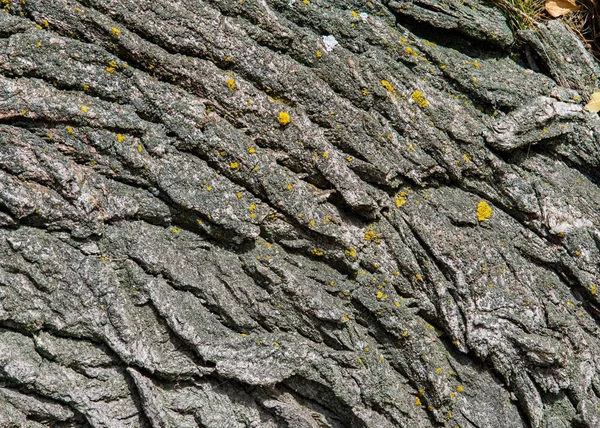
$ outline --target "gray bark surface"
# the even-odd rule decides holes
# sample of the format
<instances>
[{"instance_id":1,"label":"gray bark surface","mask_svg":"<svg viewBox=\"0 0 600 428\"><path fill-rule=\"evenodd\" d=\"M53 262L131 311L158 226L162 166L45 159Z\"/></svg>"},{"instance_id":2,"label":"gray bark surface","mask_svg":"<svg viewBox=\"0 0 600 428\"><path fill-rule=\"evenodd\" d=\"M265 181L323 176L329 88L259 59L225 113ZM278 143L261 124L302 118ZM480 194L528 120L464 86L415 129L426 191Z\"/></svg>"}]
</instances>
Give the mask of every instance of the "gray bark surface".
<instances>
[{"instance_id":1,"label":"gray bark surface","mask_svg":"<svg viewBox=\"0 0 600 428\"><path fill-rule=\"evenodd\" d=\"M0 18L0 427L544 427L600 427L600 187L600 119L582 108L598 87L599 64L559 20L514 35L500 11L481 1L201 0L2 0ZM515 39L529 43L528 60L512 55Z\"/></svg>"}]
</instances>

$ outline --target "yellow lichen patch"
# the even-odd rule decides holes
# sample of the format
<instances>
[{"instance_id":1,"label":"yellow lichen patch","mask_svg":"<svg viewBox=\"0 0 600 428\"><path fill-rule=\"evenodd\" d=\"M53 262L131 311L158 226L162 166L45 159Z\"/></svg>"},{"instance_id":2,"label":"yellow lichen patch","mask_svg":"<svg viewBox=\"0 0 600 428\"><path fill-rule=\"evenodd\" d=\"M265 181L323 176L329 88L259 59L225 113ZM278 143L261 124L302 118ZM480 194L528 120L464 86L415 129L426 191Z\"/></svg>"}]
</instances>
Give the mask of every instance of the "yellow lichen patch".
<instances>
[{"instance_id":1,"label":"yellow lichen patch","mask_svg":"<svg viewBox=\"0 0 600 428\"><path fill-rule=\"evenodd\" d=\"M327 153L326 151L322 153L322 157L326 159L330 158L329 157L328 151Z\"/></svg>"},{"instance_id":2,"label":"yellow lichen patch","mask_svg":"<svg viewBox=\"0 0 600 428\"><path fill-rule=\"evenodd\" d=\"M177 228L173 228L172 231L173 233L178 234L179 234L181 230Z\"/></svg>"},{"instance_id":3,"label":"yellow lichen patch","mask_svg":"<svg viewBox=\"0 0 600 428\"><path fill-rule=\"evenodd\" d=\"M412 100L418 105L423 108L430 106L428 102L425 98L422 92L417 90L418 91L414 91L411 95Z\"/></svg>"},{"instance_id":4,"label":"yellow lichen patch","mask_svg":"<svg viewBox=\"0 0 600 428\"><path fill-rule=\"evenodd\" d=\"M234 80L230 78L231 79L227 79L226 82L229 88L229 89L233 91L236 87L236 84Z\"/></svg>"},{"instance_id":5,"label":"yellow lichen patch","mask_svg":"<svg viewBox=\"0 0 600 428\"><path fill-rule=\"evenodd\" d=\"M351 14L354 18L358 18L361 16L358 13L353 10L352 9Z\"/></svg>"},{"instance_id":6,"label":"yellow lichen patch","mask_svg":"<svg viewBox=\"0 0 600 428\"><path fill-rule=\"evenodd\" d=\"M231 162L230 164L230 168L232 169L236 169L239 168L239 163L237 162Z\"/></svg>"},{"instance_id":7,"label":"yellow lichen patch","mask_svg":"<svg viewBox=\"0 0 600 428\"><path fill-rule=\"evenodd\" d=\"M422 276L420 274L416 274L415 277L415 278L417 281L421 281L422 280Z\"/></svg>"},{"instance_id":8,"label":"yellow lichen patch","mask_svg":"<svg viewBox=\"0 0 600 428\"><path fill-rule=\"evenodd\" d=\"M464 158L466 162L472 162L472 158L469 154L465 153L463 154L463 158Z\"/></svg>"},{"instance_id":9,"label":"yellow lichen patch","mask_svg":"<svg viewBox=\"0 0 600 428\"><path fill-rule=\"evenodd\" d=\"M287 184L286 187L287 190L291 190L293 189L293 185L291 184Z\"/></svg>"},{"instance_id":10,"label":"yellow lichen patch","mask_svg":"<svg viewBox=\"0 0 600 428\"><path fill-rule=\"evenodd\" d=\"M141 153L143 150L143 149L142 145L138 145L137 147L137 151Z\"/></svg>"},{"instance_id":11,"label":"yellow lichen patch","mask_svg":"<svg viewBox=\"0 0 600 428\"><path fill-rule=\"evenodd\" d=\"M363 96L367 96L368 94L368 90L366 89L362 89L361 92Z\"/></svg>"},{"instance_id":12,"label":"yellow lichen patch","mask_svg":"<svg viewBox=\"0 0 600 428\"><path fill-rule=\"evenodd\" d=\"M310 1L308 0L303 0L303 3L306 5L310 5Z\"/></svg>"},{"instance_id":13,"label":"yellow lichen patch","mask_svg":"<svg viewBox=\"0 0 600 428\"><path fill-rule=\"evenodd\" d=\"M349 156L347 156L346 159L348 162L352 162L354 160L353 157Z\"/></svg>"},{"instance_id":14,"label":"yellow lichen patch","mask_svg":"<svg viewBox=\"0 0 600 428\"><path fill-rule=\"evenodd\" d=\"M249 211L255 211L256 209L256 205L254 204L252 204L248 207Z\"/></svg>"},{"instance_id":15,"label":"yellow lichen patch","mask_svg":"<svg viewBox=\"0 0 600 428\"><path fill-rule=\"evenodd\" d=\"M379 291L376 295L377 300L378 299L382 299L384 295L383 292Z\"/></svg>"},{"instance_id":16,"label":"yellow lichen patch","mask_svg":"<svg viewBox=\"0 0 600 428\"><path fill-rule=\"evenodd\" d=\"M80 108L83 112L87 113L88 111L88 107L84 106L81 106Z\"/></svg>"},{"instance_id":17,"label":"yellow lichen patch","mask_svg":"<svg viewBox=\"0 0 600 428\"><path fill-rule=\"evenodd\" d=\"M457 391L462 393L464 390L463 386L462 385L458 385L457 387Z\"/></svg>"},{"instance_id":18,"label":"yellow lichen patch","mask_svg":"<svg viewBox=\"0 0 600 428\"><path fill-rule=\"evenodd\" d=\"M322 57L322 53L319 49L318 51L316 51L315 55L317 58L321 58Z\"/></svg>"},{"instance_id":19,"label":"yellow lichen patch","mask_svg":"<svg viewBox=\"0 0 600 428\"><path fill-rule=\"evenodd\" d=\"M73 128L71 127L67 127L66 129L69 134L73 133Z\"/></svg>"},{"instance_id":20,"label":"yellow lichen patch","mask_svg":"<svg viewBox=\"0 0 600 428\"><path fill-rule=\"evenodd\" d=\"M335 284L335 282L334 281L330 281L329 285L332 286L336 285Z\"/></svg>"},{"instance_id":21,"label":"yellow lichen patch","mask_svg":"<svg viewBox=\"0 0 600 428\"><path fill-rule=\"evenodd\" d=\"M415 404L416 406L420 406L422 405L421 401L419 397L415 397Z\"/></svg>"},{"instance_id":22,"label":"yellow lichen patch","mask_svg":"<svg viewBox=\"0 0 600 428\"><path fill-rule=\"evenodd\" d=\"M206 187L207 192L208 191L212 191L213 187L212 189L212 185L211 187L210 185Z\"/></svg>"},{"instance_id":23,"label":"yellow lichen patch","mask_svg":"<svg viewBox=\"0 0 600 428\"><path fill-rule=\"evenodd\" d=\"M349 255L351 257L355 258L356 256L356 252L355 248L351 248L346 250L345 249L345 254Z\"/></svg>"},{"instance_id":24,"label":"yellow lichen patch","mask_svg":"<svg viewBox=\"0 0 600 428\"><path fill-rule=\"evenodd\" d=\"M590 288L590 291L592 295L596 295L597 293L597 287L596 285L592 285Z\"/></svg>"},{"instance_id":25,"label":"yellow lichen patch","mask_svg":"<svg viewBox=\"0 0 600 428\"><path fill-rule=\"evenodd\" d=\"M312 254L316 256L323 256L324 252L317 249L318 248L313 248L311 251Z\"/></svg>"},{"instance_id":26,"label":"yellow lichen patch","mask_svg":"<svg viewBox=\"0 0 600 428\"><path fill-rule=\"evenodd\" d=\"M386 80L381 80L381 85L389 92L396 96L396 93L394 88L390 82Z\"/></svg>"},{"instance_id":27,"label":"yellow lichen patch","mask_svg":"<svg viewBox=\"0 0 600 428\"><path fill-rule=\"evenodd\" d=\"M114 67L107 67L106 70L108 73L115 73L113 72L117 69Z\"/></svg>"},{"instance_id":28,"label":"yellow lichen patch","mask_svg":"<svg viewBox=\"0 0 600 428\"><path fill-rule=\"evenodd\" d=\"M236 196L239 200L240 199L244 196L243 195L241 192L237 192L239 193L236 193Z\"/></svg>"},{"instance_id":29,"label":"yellow lichen patch","mask_svg":"<svg viewBox=\"0 0 600 428\"><path fill-rule=\"evenodd\" d=\"M489 219L492 215L492 208L484 201L482 201L478 203L476 214L479 221L484 221Z\"/></svg>"},{"instance_id":30,"label":"yellow lichen patch","mask_svg":"<svg viewBox=\"0 0 600 428\"><path fill-rule=\"evenodd\" d=\"M279 124L284 126L290 123L290 116L288 113L284 112L280 112L278 116L278 120Z\"/></svg>"},{"instance_id":31,"label":"yellow lichen patch","mask_svg":"<svg viewBox=\"0 0 600 428\"><path fill-rule=\"evenodd\" d=\"M479 69L480 67L480 63L478 61L474 61L476 62L473 62L473 65L477 68Z\"/></svg>"},{"instance_id":32,"label":"yellow lichen patch","mask_svg":"<svg viewBox=\"0 0 600 428\"><path fill-rule=\"evenodd\" d=\"M120 35L121 31L118 29L114 27L111 27L111 31L114 36L118 37Z\"/></svg>"},{"instance_id":33,"label":"yellow lichen patch","mask_svg":"<svg viewBox=\"0 0 600 428\"><path fill-rule=\"evenodd\" d=\"M116 137L117 137L117 141L120 143L121 143L125 140L125 136L121 134L117 134Z\"/></svg>"},{"instance_id":34,"label":"yellow lichen patch","mask_svg":"<svg viewBox=\"0 0 600 428\"><path fill-rule=\"evenodd\" d=\"M402 206L406 204L406 199L404 198L405 197L399 196L395 198L395 203L397 208L401 208Z\"/></svg>"},{"instance_id":35,"label":"yellow lichen patch","mask_svg":"<svg viewBox=\"0 0 600 428\"><path fill-rule=\"evenodd\" d=\"M375 233L372 231L370 230L365 233L365 239L371 241L369 240L373 240L375 237Z\"/></svg>"},{"instance_id":36,"label":"yellow lichen patch","mask_svg":"<svg viewBox=\"0 0 600 428\"><path fill-rule=\"evenodd\" d=\"M256 151L257 150L253 147L251 147L248 149L248 153L250 154L254 154Z\"/></svg>"},{"instance_id":37,"label":"yellow lichen patch","mask_svg":"<svg viewBox=\"0 0 600 428\"><path fill-rule=\"evenodd\" d=\"M43 20L42 21L42 22L45 27L49 27L49 22L45 19Z\"/></svg>"},{"instance_id":38,"label":"yellow lichen patch","mask_svg":"<svg viewBox=\"0 0 600 428\"><path fill-rule=\"evenodd\" d=\"M83 90L86 91L89 89L89 85L83 85Z\"/></svg>"}]
</instances>

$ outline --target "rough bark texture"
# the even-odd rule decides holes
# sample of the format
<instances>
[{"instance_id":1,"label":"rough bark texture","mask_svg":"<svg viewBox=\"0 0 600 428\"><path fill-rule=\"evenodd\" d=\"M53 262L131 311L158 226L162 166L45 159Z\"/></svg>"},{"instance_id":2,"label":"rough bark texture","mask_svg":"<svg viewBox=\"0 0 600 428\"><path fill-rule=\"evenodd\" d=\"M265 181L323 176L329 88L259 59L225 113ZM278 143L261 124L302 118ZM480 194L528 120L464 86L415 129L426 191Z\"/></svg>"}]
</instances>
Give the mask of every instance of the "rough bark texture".
<instances>
[{"instance_id":1,"label":"rough bark texture","mask_svg":"<svg viewBox=\"0 0 600 428\"><path fill-rule=\"evenodd\" d=\"M539 427L600 426L600 279L600 119L582 107L596 89L599 66L559 21L514 35L497 9L478 1L210 0L1 0L0 35L0 427ZM530 44L523 61L510 53L511 45L519 38Z\"/></svg>"}]
</instances>

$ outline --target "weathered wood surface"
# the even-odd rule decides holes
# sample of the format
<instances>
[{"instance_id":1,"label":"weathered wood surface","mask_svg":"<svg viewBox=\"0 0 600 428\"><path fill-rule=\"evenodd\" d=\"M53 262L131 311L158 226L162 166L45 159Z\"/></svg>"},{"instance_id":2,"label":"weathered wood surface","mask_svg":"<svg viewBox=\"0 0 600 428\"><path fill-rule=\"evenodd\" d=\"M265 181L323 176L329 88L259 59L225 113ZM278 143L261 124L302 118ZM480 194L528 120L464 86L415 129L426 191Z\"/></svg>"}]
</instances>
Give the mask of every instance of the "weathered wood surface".
<instances>
[{"instance_id":1,"label":"weathered wood surface","mask_svg":"<svg viewBox=\"0 0 600 428\"><path fill-rule=\"evenodd\" d=\"M598 64L558 21L534 32L513 34L498 11L479 2L292 0L107 0L1 0L0 31L0 427L539 427L600 426L600 305L596 288L600 285L600 120L582 107L597 87ZM535 66L510 52L516 37L527 41L535 53Z\"/></svg>"}]
</instances>

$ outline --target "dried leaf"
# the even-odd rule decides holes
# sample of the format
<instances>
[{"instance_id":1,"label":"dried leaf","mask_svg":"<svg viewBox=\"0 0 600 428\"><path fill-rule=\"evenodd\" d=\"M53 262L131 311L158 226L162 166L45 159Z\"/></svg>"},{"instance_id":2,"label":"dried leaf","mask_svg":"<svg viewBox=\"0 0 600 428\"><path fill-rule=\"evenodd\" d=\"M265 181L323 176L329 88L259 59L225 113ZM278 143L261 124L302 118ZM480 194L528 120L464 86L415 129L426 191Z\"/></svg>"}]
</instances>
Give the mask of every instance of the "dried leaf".
<instances>
[{"instance_id":1,"label":"dried leaf","mask_svg":"<svg viewBox=\"0 0 600 428\"><path fill-rule=\"evenodd\" d=\"M585 105L585 109L588 111L592 112L596 112L600 111L600 91L593 93L589 102Z\"/></svg>"},{"instance_id":2,"label":"dried leaf","mask_svg":"<svg viewBox=\"0 0 600 428\"><path fill-rule=\"evenodd\" d=\"M574 0L546 0L545 5L546 11L553 17L559 17L572 11L579 9Z\"/></svg>"}]
</instances>

